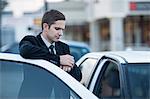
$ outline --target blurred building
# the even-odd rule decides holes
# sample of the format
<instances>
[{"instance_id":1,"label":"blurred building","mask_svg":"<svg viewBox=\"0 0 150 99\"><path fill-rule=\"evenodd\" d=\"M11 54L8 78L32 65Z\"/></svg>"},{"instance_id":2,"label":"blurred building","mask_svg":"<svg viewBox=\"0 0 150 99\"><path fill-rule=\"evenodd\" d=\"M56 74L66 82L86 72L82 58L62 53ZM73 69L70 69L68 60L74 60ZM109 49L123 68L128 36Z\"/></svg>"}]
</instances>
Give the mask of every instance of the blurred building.
<instances>
[{"instance_id":1,"label":"blurred building","mask_svg":"<svg viewBox=\"0 0 150 99\"><path fill-rule=\"evenodd\" d=\"M48 10L52 9L56 9L59 10L64 13L67 19L66 28L64 32L64 34L63 39L87 42L91 47L92 51L117 50L124 50L128 47L150 47L150 0L65 0L65 1L57 3L47 3L46 5ZM41 31L41 18L44 12L45 12L45 8L43 5L43 7L36 11L31 13L27 12L21 17L17 18L12 16L14 15L11 12L3 13L2 20L2 25L5 26L13 27L15 31L16 34L15 39L16 41L20 41L25 35L30 34L35 35Z\"/></svg>"},{"instance_id":2,"label":"blurred building","mask_svg":"<svg viewBox=\"0 0 150 99\"><path fill-rule=\"evenodd\" d=\"M66 17L67 21L66 26L66 30L65 28L63 39L88 42L90 40L86 37L87 33L88 35L89 27L87 23L86 16L86 4L84 1L78 0L67 0L63 2L52 3L48 3L47 5L47 9L49 10L52 9L56 9L64 13ZM14 28L16 34L15 39L16 41L20 41L24 36L29 34L36 35L40 32L41 32L41 20L43 13L44 15L45 10L45 6L43 6L43 7L36 11L31 13L32 12L26 12L20 17L14 17L12 12L11 11L7 12L3 12L2 18L3 17L2 21L2 25L5 26L9 26Z\"/></svg>"},{"instance_id":3,"label":"blurred building","mask_svg":"<svg viewBox=\"0 0 150 99\"><path fill-rule=\"evenodd\" d=\"M91 4L90 8L92 9L90 13L91 13L92 16L89 17L90 27L91 28L90 31L90 43L93 50L93 51L112 50L124 50L128 47L134 48L134 47L138 48L143 47L150 47L150 0L95 0L94 2L90 0L89 1L90 5Z\"/></svg>"}]
</instances>

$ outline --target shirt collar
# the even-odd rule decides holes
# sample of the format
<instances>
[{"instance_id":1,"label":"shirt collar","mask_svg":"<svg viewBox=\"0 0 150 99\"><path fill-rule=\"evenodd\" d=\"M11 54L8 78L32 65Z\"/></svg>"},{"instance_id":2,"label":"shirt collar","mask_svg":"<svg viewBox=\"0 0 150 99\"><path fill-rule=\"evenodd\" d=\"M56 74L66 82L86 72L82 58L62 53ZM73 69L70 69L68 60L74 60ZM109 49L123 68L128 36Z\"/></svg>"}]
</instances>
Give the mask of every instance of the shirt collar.
<instances>
[{"instance_id":1,"label":"shirt collar","mask_svg":"<svg viewBox=\"0 0 150 99\"><path fill-rule=\"evenodd\" d=\"M52 44L47 41L41 33L41 37L43 41L49 49L50 45L54 45L55 47L55 42L53 43Z\"/></svg>"}]
</instances>

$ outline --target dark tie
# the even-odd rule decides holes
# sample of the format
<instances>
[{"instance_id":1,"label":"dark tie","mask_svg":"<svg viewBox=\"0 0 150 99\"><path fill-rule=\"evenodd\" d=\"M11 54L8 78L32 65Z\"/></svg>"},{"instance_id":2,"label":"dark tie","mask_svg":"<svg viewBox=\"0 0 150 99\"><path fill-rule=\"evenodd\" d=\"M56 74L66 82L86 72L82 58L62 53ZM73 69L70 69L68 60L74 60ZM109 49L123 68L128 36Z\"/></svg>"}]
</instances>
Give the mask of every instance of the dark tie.
<instances>
[{"instance_id":1,"label":"dark tie","mask_svg":"<svg viewBox=\"0 0 150 99\"><path fill-rule=\"evenodd\" d=\"M49 48L52 54L56 54L54 52L54 45L50 45L50 47Z\"/></svg>"}]
</instances>

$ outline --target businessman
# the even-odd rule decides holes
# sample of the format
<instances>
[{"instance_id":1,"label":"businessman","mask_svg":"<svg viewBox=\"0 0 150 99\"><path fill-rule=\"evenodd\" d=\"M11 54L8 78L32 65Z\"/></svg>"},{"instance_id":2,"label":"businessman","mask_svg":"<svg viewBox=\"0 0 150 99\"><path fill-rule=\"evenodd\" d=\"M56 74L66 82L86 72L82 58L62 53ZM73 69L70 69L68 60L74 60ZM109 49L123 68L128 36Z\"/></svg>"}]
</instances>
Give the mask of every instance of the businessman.
<instances>
[{"instance_id":1,"label":"businessman","mask_svg":"<svg viewBox=\"0 0 150 99\"><path fill-rule=\"evenodd\" d=\"M74 59L74 57L70 55L70 50L68 45L60 41L60 37L63 35L63 31L65 28L65 24L66 20L64 14L57 10L52 10L45 12L42 18L41 29L42 27L42 32L40 33L36 36L32 36L30 35L26 36L20 41L19 46L20 54L23 58L32 59L43 59L51 62L55 64L65 71L69 73L71 75L77 80L80 81L82 77L81 71L80 70L76 65Z\"/></svg>"}]
</instances>

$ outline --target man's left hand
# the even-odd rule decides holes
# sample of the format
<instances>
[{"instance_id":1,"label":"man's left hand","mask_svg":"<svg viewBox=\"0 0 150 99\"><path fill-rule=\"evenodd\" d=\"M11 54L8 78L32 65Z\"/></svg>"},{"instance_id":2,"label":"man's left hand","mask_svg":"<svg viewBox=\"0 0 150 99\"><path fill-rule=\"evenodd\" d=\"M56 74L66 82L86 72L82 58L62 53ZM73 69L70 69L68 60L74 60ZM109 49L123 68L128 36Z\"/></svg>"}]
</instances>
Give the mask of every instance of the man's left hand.
<instances>
[{"instance_id":1,"label":"man's left hand","mask_svg":"<svg viewBox=\"0 0 150 99\"><path fill-rule=\"evenodd\" d=\"M64 65L59 67L62 69L63 69L63 70L68 72L71 71L71 67L69 66Z\"/></svg>"}]
</instances>

